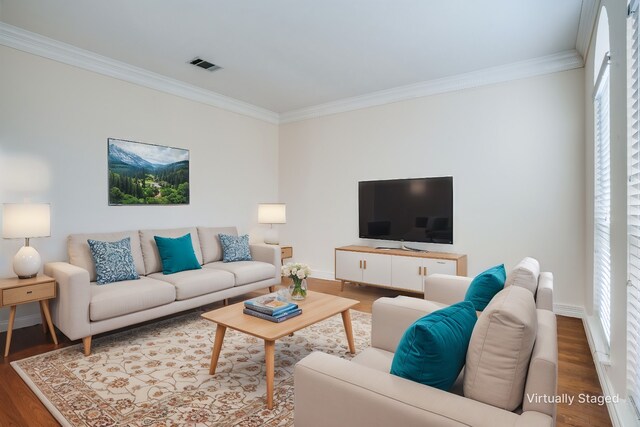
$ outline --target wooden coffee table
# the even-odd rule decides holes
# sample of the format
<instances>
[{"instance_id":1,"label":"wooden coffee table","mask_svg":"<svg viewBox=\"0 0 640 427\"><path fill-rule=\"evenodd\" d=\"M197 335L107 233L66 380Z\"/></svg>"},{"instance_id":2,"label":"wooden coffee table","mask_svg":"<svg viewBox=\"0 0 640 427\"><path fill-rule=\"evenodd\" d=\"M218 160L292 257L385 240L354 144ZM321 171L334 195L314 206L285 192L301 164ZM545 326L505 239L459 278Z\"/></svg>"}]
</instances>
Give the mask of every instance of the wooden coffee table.
<instances>
[{"instance_id":1,"label":"wooden coffee table","mask_svg":"<svg viewBox=\"0 0 640 427\"><path fill-rule=\"evenodd\" d=\"M249 315L243 313L244 304L241 302L202 314L204 318L216 323L217 325L209 372L211 375L215 374L217 364L227 327L262 339L265 343L265 354L267 389L266 401L268 410L273 408L275 341L280 338L291 334L306 327L341 313L350 353L355 354L355 348L349 309L359 303L359 301L317 292L308 291L306 300L296 302L302 309L302 314L298 316L279 323L275 323Z\"/></svg>"}]
</instances>

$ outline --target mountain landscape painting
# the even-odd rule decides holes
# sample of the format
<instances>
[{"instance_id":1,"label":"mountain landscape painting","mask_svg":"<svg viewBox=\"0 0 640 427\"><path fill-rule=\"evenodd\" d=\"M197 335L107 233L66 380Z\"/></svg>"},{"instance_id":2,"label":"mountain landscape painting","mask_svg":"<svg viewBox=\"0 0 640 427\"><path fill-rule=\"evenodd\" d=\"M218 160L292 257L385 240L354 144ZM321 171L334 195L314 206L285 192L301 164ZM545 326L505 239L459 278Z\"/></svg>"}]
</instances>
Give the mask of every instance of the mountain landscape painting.
<instances>
[{"instance_id":1,"label":"mountain landscape painting","mask_svg":"<svg viewBox=\"0 0 640 427\"><path fill-rule=\"evenodd\" d=\"M178 205L189 204L189 150L109 138L108 143L108 165L109 205Z\"/></svg>"}]
</instances>

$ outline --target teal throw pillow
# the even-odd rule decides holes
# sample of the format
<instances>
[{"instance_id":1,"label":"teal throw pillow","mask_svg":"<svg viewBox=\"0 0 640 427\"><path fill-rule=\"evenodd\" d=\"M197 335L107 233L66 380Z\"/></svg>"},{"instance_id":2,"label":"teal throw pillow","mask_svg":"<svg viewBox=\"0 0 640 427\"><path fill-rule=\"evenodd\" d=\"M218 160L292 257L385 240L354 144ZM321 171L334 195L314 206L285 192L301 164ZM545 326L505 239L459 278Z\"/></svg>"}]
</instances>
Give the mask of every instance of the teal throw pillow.
<instances>
[{"instance_id":1,"label":"teal throw pillow","mask_svg":"<svg viewBox=\"0 0 640 427\"><path fill-rule=\"evenodd\" d=\"M219 237L223 252L223 262L250 261L252 260L249 246L249 235L237 236L223 234L219 234Z\"/></svg>"},{"instance_id":2,"label":"teal throw pillow","mask_svg":"<svg viewBox=\"0 0 640 427\"><path fill-rule=\"evenodd\" d=\"M154 236L160 255L162 262L163 274L172 274L187 270L201 269L202 268L195 254L190 233L178 238L174 238Z\"/></svg>"},{"instance_id":3,"label":"teal throw pillow","mask_svg":"<svg viewBox=\"0 0 640 427\"><path fill-rule=\"evenodd\" d=\"M396 349L391 368L392 374L449 392L465 363L467 349L477 317L473 304L464 301L436 311L417 320L404 333Z\"/></svg>"},{"instance_id":4,"label":"teal throw pillow","mask_svg":"<svg viewBox=\"0 0 640 427\"><path fill-rule=\"evenodd\" d=\"M473 303L477 311L483 311L494 296L503 289L506 279L506 272L503 264L500 264L481 273L474 278L466 292L464 300L469 301Z\"/></svg>"},{"instance_id":5,"label":"teal throw pillow","mask_svg":"<svg viewBox=\"0 0 640 427\"><path fill-rule=\"evenodd\" d=\"M89 239L87 241L92 256L95 264L97 278L96 283L102 285L127 280L134 280L139 278L133 259L129 236L119 241L113 242L98 241Z\"/></svg>"}]
</instances>

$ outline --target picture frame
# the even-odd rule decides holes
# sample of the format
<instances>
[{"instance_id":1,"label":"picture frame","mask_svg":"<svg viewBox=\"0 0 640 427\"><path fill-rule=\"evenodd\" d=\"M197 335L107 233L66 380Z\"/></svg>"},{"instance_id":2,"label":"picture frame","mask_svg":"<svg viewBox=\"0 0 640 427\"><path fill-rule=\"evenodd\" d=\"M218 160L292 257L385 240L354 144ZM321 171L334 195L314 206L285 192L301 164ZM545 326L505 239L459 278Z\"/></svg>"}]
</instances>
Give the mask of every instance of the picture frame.
<instances>
[{"instance_id":1,"label":"picture frame","mask_svg":"<svg viewBox=\"0 0 640 427\"><path fill-rule=\"evenodd\" d=\"M139 142L113 138L108 138L107 143L108 175L108 206L173 205L188 205L190 201L189 174L189 150L185 149Z\"/></svg>"}]
</instances>

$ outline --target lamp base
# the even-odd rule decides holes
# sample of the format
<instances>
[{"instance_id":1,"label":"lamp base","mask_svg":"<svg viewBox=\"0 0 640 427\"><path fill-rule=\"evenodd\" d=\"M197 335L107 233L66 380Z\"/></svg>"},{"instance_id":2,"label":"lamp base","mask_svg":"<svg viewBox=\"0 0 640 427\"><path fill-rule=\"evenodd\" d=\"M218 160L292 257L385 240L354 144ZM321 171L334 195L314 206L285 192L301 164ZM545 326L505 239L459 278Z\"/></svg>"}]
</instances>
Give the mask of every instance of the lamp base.
<instances>
[{"instance_id":1,"label":"lamp base","mask_svg":"<svg viewBox=\"0 0 640 427\"><path fill-rule=\"evenodd\" d=\"M264 236L264 242L267 244L278 245L279 243L279 238L277 230L274 228L270 228L265 231Z\"/></svg>"},{"instance_id":2,"label":"lamp base","mask_svg":"<svg viewBox=\"0 0 640 427\"><path fill-rule=\"evenodd\" d=\"M38 273L42 264L40 255L35 248L28 246L23 246L16 254L13 260L13 270L20 279L23 279L35 277Z\"/></svg>"}]
</instances>

